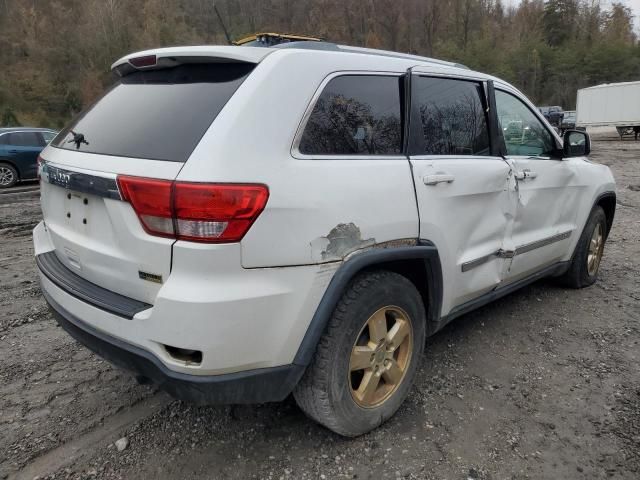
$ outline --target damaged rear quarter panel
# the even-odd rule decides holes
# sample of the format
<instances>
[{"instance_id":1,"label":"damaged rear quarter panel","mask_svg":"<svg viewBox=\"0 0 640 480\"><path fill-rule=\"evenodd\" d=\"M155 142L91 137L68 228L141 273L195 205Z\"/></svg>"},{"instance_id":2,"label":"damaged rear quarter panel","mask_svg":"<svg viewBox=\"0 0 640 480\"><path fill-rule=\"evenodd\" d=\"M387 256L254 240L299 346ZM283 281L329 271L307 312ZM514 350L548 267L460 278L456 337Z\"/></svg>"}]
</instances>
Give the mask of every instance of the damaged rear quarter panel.
<instances>
[{"instance_id":1,"label":"damaged rear quarter panel","mask_svg":"<svg viewBox=\"0 0 640 480\"><path fill-rule=\"evenodd\" d=\"M360 249L372 246L376 243L374 238L367 239L363 239L359 227L352 223L340 223L329 232L326 236L317 238L311 242L311 254L314 262L321 262L341 260L348 254Z\"/></svg>"},{"instance_id":2,"label":"damaged rear quarter panel","mask_svg":"<svg viewBox=\"0 0 640 480\"><path fill-rule=\"evenodd\" d=\"M418 216L411 171L407 160L400 158L391 159L351 160L347 158L338 160L289 160L285 175L272 176L269 180L270 196L267 207L242 241L242 264L246 268L316 264L339 261L355 251L394 240L418 237Z\"/></svg>"}]
</instances>

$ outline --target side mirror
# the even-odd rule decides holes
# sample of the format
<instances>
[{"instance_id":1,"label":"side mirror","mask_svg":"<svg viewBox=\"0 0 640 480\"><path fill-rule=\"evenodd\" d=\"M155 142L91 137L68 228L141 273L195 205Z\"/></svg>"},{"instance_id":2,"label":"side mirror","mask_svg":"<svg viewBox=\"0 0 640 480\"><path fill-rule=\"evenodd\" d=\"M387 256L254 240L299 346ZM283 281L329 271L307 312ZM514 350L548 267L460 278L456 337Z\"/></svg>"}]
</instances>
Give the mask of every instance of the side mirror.
<instances>
[{"instance_id":1,"label":"side mirror","mask_svg":"<svg viewBox=\"0 0 640 480\"><path fill-rule=\"evenodd\" d=\"M577 130L568 130L564 132L563 141L563 158L585 156L589 154L591 150L590 139L589 135L586 132Z\"/></svg>"}]
</instances>

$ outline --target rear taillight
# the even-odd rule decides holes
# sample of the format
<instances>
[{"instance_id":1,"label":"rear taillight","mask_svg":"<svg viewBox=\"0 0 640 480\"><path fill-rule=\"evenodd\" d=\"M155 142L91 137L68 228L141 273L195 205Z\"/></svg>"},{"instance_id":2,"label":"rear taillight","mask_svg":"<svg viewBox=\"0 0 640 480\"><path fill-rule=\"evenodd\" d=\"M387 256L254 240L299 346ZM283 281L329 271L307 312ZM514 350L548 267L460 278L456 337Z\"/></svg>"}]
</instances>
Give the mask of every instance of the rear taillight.
<instances>
[{"instance_id":1,"label":"rear taillight","mask_svg":"<svg viewBox=\"0 0 640 480\"><path fill-rule=\"evenodd\" d=\"M128 201L133 207L146 231L151 234L169 237L174 237L174 230L172 204L172 191L173 185L172 181L133 177L118 176L117 180L123 200Z\"/></svg>"},{"instance_id":2,"label":"rear taillight","mask_svg":"<svg viewBox=\"0 0 640 480\"><path fill-rule=\"evenodd\" d=\"M231 242L240 240L248 230L254 221L262 211L268 199L268 189L265 185L207 184L176 182L174 207L177 224L178 237L185 240L193 240L198 241L204 239Z\"/></svg>"},{"instance_id":3,"label":"rear taillight","mask_svg":"<svg viewBox=\"0 0 640 480\"><path fill-rule=\"evenodd\" d=\"M209 184L171 181L125 176L118 176L117 180L123 199L131 204L138 216L144 229L151 234L191 241L213 243L239 242L265 207L269 194L268 189L265 185L251 184Z\"/></svg>"}]
</instances>

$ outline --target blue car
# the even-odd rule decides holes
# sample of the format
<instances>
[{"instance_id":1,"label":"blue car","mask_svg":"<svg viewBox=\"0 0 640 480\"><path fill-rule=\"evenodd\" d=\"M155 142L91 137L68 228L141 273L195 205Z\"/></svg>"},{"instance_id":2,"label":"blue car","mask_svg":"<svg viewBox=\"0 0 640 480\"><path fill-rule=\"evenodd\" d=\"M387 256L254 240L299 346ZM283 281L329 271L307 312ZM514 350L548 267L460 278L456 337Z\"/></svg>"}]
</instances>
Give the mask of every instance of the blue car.
<instances>
[{"instance_id":1,"label":"blue car","mask_svg":"<svg viewBox=\"0 0 640 480\"><path fill-rule=\"evenodd\" d=\"M0 128L0 189L10 187L19 181L37 178L37 157L47 144L58 134L54 130L40 128L14 127Z\"/></svg>"}]
</instances>

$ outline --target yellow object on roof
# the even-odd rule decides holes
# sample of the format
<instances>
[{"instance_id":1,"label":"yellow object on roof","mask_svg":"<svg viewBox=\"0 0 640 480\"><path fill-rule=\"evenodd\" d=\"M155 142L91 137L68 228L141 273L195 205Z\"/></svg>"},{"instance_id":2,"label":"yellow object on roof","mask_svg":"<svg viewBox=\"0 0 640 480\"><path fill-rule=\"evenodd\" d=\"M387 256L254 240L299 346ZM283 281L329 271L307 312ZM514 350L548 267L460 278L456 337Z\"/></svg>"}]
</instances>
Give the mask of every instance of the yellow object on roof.
<instances>
[{"instance_id":1,"label":"yellow object on roof","mask_svg":"<svg viewBox=\"0 0 640 480\"><path fill-rule=\"evenodd\" d=\"M257 33L233 42L236 45L242 45L254 41L261 41L263 42L270 41L274 43L278 43L296 41L322 41L321 38L299 35L282 33L264 32L266 33Z\"/></svg>"}]
</instances>

